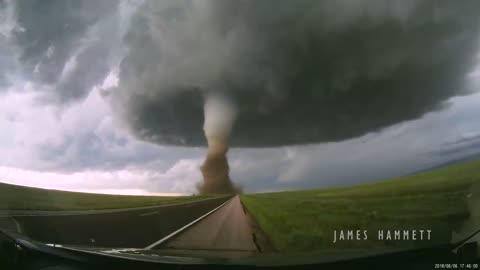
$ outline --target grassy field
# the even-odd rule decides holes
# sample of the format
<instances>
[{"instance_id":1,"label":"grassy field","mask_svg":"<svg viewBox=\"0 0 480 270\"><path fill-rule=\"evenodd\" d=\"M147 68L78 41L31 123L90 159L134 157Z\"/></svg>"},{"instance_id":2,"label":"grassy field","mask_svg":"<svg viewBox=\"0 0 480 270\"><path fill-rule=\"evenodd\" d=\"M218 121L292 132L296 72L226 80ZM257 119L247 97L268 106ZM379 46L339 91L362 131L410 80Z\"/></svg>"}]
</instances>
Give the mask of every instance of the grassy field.
<instances>
[{"instance_id":1,"label":"grassy field","mask_svg":"<svg viewBox=\"0 0 480 270\"><path fill-rule=\"evenodd\" d=\"M344 188L338 188L243 195L241 199L245 206L252 215L278 251L283 252L308 252L332 249L359 249L392 247L397 248L408 248L450 242L452 230L458 229L469 217L469 208L473 199L479 198L480 172L480 161L475 161L410 176L384 181ZM432 229L431 241L395 241L377 240L377 229ZM333 230L346 230L353 229L368 230L368 241L344 241L333 244Z\"/></svg>"},{"instance_id":2,"label":"grassy field","mask_svg":"<svg viewBox=\"0 0 480 270\"><path fill-rule=\"evenodd\" d=\"M19 186L0 183L0 210L93 210L106 209L123 208L147 206L177 203L182 202L186 202L217 197L218 196L208 196L204 195L198 196L179 196L175 197L165 196L140 196L112 195L94 194L71 192L42 189Z\"/></svg>"}]
</instances>

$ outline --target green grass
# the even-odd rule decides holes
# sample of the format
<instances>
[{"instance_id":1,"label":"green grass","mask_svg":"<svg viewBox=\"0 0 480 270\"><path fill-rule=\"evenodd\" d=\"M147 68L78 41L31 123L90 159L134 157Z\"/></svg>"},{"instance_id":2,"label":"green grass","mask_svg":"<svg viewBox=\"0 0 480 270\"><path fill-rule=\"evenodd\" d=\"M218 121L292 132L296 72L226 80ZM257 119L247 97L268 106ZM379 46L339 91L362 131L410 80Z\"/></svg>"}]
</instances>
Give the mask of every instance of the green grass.
<instances>
[{"instance_id":1,"label":"green grass","mask_svg":"<svg viewBox=\"0 0 480 270\"><path fill-rule=\"evenodd\" d=\"M281 252L308 252L332 249L359 249L392 247L397 248L408 248L450 242L452 230L458 229L469 216L469 201L479 193L473 190L480 185L480 161L475 161L414 175L384 181L350 187L243 195L241 198L243 203L269 238L276 249ZM378 229L432 229L432 241L385 241L377 240L376 233ZM369 241L344 241L333 244L333 230L352 229L369 230ZM473 196L466 196L473 192Z\"/></svg>"},{"instance_id":2,"label":"green grass","mask_svg":"<svg viewBox=\"0 0 480 270\"><path fill-rule=\"evenodd\" d=\"M0 210L94 210L107 209L124 208L148 206L168 204L193 201L217 197L204 195L196 196L139 196L94 194L73 192L60 191L34 188L12 185L0 183Z\"/></svg>"}]
</instances>

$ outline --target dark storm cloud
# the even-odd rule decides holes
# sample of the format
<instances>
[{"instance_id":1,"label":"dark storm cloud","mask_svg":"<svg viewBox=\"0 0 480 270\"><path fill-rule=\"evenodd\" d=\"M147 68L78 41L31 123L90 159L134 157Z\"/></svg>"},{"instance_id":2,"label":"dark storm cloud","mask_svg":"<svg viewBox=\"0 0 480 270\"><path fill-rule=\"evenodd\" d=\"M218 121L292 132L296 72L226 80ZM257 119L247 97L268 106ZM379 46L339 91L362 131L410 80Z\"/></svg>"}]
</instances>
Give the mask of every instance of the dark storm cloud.
<instances>
[{"instance_id":1,"label":"dark storm cloud","mask_svg":"<svg viewBox=\"0 0 480 270\"><path fill-rule=\"evenodd\" d=\"M116 26L118 22L115 17L119 2L111 0L101 1L53 0L42 1L20 0L9 3L14 6L14 15L16 26L13 30L13 41L17 50L22 77L44 87L36 87L50 92L48 99L55 102L66 103L85 98L93 86L101 82L109 72L111 61L111 52L119 48L120 44L114 42L117 31Z\"/></svg>"},{"instance_id":2,"label":"dark storm cloud","mask_svg":"<svg viewBox=\"0 0 480 270\"><path fill-rule=\"evenodd\" d=\"M233 147L259 147L336 141L358 136L403 121L417 118L430 111L441 108L442 102L452 96L466 93L463 83L465 74L471 70L477 48L480 2L476 1L272 1L222 1L149 1L139 10L125 39L129 52L121 64L119 89L114 92L113 106L139 138L161 144L188 145L205 145L206 141L202 130L204 96L210 92L221 92L235 104L238 114L229 141Z\"/></svg>"}]
</instances>

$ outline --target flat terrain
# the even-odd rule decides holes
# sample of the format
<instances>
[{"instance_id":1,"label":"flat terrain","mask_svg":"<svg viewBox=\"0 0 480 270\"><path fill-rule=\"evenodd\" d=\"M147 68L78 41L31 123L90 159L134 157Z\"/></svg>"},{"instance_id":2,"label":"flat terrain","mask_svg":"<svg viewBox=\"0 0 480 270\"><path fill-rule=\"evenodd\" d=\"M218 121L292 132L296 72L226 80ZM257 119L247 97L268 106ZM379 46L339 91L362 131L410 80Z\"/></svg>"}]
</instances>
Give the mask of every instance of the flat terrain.
<instances>
[{"instance_id":1,"label":"flat terrain","mask_svg":"<svg viewBox=\"0 0 480 270\"><path fill-rule=\"evenodd\" d=\"M139 207L170 204L184 202L191 202L210 198L214 198L217 196L207 196L203 195L199 196L140 196L112 195L94 194L60 191L26 187L0 183L0 210L92 210Z\"/></svg>"},{"instance_id":2,"label":"flat terrain","mask_svg":"<svg viewBox=\"0 0 480 270\"><path fill-rule=\"evenodd\" d=\"M332 249L360 249L394 247L406 248L450 242L455 230L460 231L472 217L472 207L477 204L480 194L480 161L474 161L419 174L386 181L344 188L340 188L242 195L241 200L271 241L277 250L283 252L311 252ZM430 241L392 241L378 240L377 233L378 229L432 229L432 237ZM352 229L369 230L369 239L364 241L360 240L333 242L333 230Z\"/></svg>"},{"instance_id":3,"label":"flat terrain","mask_svg":"<svg viewBox=\"0 0 480 270\"><path fill-rule=\"evenodd\" d=\"M238 196L211 196L165 197L124 196L102 195L56 191L0 184L0 191L7 196L0 198L4 210L0 212L0 228L21 233L41 242L67 245L106 248L146 248L169 254L195 254L201 256L211 256L238 257L248 256L257 252L249 222L243 209ZM162 244L156 244L160 240L201 217L203 218Z\"/></svg>"},{"instance_id":4,"label":"flat terrain","mask_svg":"<svg viewBox=\"0 0 480 270\"><path fill-rule=\"evenodd\" d=\"M149 208L129 209L122 211L117 211L88 214L34 215L27 215L0 217L0 227L22 233L36 240L48 243L79 245L94 247L115 247L144 248L214 209L232 197L224 196L219 198L208 199L200 201L157 206Z\"/></svg>"},{"instance_id":5,"label":"flat terrain","mask_svg":"<svg viewBox=\"0 0 480 270\"><path fill-rule=\"evenodd\" d=\"M408 248L447 243L468 229L468 233L479 227L480 223L471 221L480 216L480 160L405 177L352 187L242 195L241 201L264 233L277 251L293 253L335 250L365 250L374 248ZM52 243L101 247L124 247L145 248L227 202L231 197L200 196L182 197L124 196L87 194L36 189L0 184L0 208L10 215L0 215L0 227L20 232L40 241ZM159 250L180 251L188 254L196 250L220 252L255 253L255 245L252 241L252 229L237 197L219 209L181 233L153 249ZM376 233L380 230L408 229L432 230L432 240L410 241L377 240ZM333 241L334 230L358 230L369 231L369 240ZM48 215L41 212L49 210ZM17 214L23 211L28 214Z\"/></svg>"}]
</instances>

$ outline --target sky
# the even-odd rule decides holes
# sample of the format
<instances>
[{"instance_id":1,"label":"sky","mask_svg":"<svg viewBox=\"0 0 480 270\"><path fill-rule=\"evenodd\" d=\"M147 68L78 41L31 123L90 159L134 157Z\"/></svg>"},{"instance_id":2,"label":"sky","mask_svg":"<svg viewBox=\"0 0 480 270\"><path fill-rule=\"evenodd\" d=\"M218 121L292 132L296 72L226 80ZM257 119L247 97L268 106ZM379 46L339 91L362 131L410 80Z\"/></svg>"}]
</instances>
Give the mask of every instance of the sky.
<instances>
[{"instance_id":1,"label":"sky","mask_svg":"<svg viewBox=\"0 0 480 270\"><path fill-rule=\"evenodd\" d=\"M108 4L97 6L82 5L80 17L76 8L62 10L66 17L36 19L32 10L25 7L27 1L0 1L0 182L44 188L101 193L147 195L154 194L191 194L197 192L196 187L202 179L200 168L207 151L205 145L177 146L146 140L131 130L116 111L111 92L122 87L122 74L128 49L124 43L132 18L142 1L120 1L114 10ZM311 143L300 145L277 145L265 147L232 147L228 153L231 179L246 192L263 192L351 185L409 174L452 161L480 154L480 91L480 47L473 57L478 64L462 76L473 91L467 95L452 96L442 101L439 109L346 139ZM59 14L51 5L52 14Z\"/></svg>"}]
</instances>

